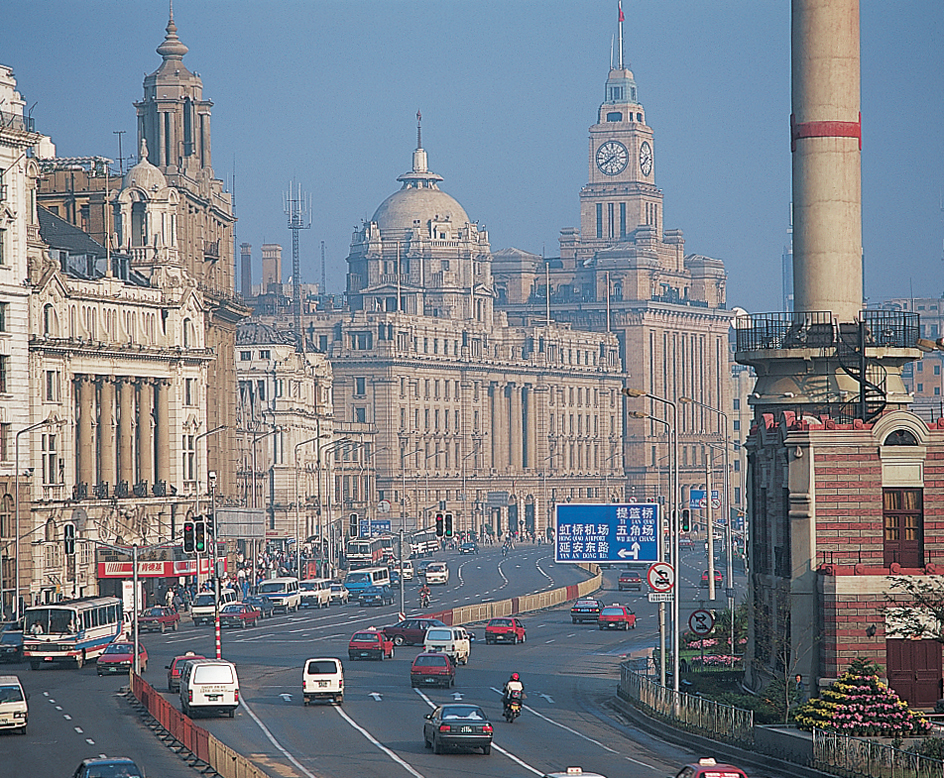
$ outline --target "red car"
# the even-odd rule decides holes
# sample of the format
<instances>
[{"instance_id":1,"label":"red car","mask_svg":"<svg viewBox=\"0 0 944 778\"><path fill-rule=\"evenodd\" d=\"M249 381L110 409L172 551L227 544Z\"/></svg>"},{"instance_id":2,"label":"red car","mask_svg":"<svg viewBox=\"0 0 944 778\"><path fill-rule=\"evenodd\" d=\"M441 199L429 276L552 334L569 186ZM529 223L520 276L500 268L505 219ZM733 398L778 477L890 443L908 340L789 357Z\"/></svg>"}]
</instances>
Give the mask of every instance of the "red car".
<instances>
[{"instance_id":1,"label":"red car","mask_svg":"<svg viewBox=\"0 0 944 778\"><path fill-rule=\"evenodd\" d=\"M350 660L363 659L372 659L381 660L394 657L394 642L382 632L372 628L354 633L350 639L348 651Z\"/></svg>"},{"instance_id":2,"label":"red car","mask_svg":"<svg viewBox=\"0 0 944 778\"><path fill-rule=\"evenodd\" d=\"M490 619L486 626L485 633L485 643L509 642L515 644L526 641L526 630L524 624L520 619L512 617L500 617Z\"/></svg>"},{"instance_id":3,"label":"red car","mask_svg":"<svg viewBox=\"0 0 944 778\"><path fill-rule=\"evenodd\" d=\"M179 691L181 671L184 662L191 660L202 659L207 658L202 655L197 654L193 652L187 652L186 654L177 656L172 660L171 664L166 666L167 671L167 687L169 692L176 693Z\"/></svg>"},{"instance_id":4,"label":"red car","mask_svg":"<svg viewBox=\"0 0 944 778\"><path fill-rule=\"evenodd\" d=\"M114 642L109 644L98 658L96 663L97 675L102 676L106 674L127 674L130 670L133 662L134 652L134 644L130 642ZM148 655L145 647L139 642L138 646L139 650L138 664L141 673L145 672L147 668Z\"/></svg>"},{"instance_id":5,"label":"red car","mask_svg":"<svg viewBox=\"0 0 944 778\"><path fill-rule=\"evenodd\" d=\"M716 587L720 587L723 582L723 575L720 570L716 569L714 571L714 581ZM701 579L701 588L708 588L709 584L709 571L704 569Z\"/></svg>"},{"instance_id":6,"label":"red car","mask_svg":"<svg viewBox=\"0 0 944 778\"><path fill-rule=\"evenodd\" d=\"M732 765L719 763L713 758L708 757L699 759L697 763L693 763L686 765L680 769L674 778L747 778L746 772Z\"/></svg>"},{"instance_id":7,"label":"red car","mask_svg":"<svg viewBox=\"0 0 944 778\"><path fill-rule=\"evenodd\" d=\"M618 580L618 590L622 591L625 589L634 589L641 592L642 586L642 579L637 573L629 570L625 570L620 572Z\"/></svg>"},{"instance_id":8,"label":"red car","mask_svg":"<svg viewBox=\"0 0 944 778\"><path fill-rule=\"evenodd\" d=\"M149 631L158 631L162 633L169 629L175 631L179 628L180 618L180 614L173 608L162 606L153 606L145 610L141 615L138 621L138 628L140 632Z\"/></svg>"},{"instance_id":9,"label":"red car","mask_svg":"<svg viewBox=\"0 0 944 778\"><path fill-rule=\"evenodd\" d=\"M636 615L632 610L624 606L614 604L603 608L598 619L598 626L600 630L609 629L618 629L627 630L636 626Z\"/></svg>"},{"instance_id":10,"label":"red car","mask_svg":"<svg viewBox=\"0 0 944 778\"><path fill-rule=\"evenodd\" d=\"M410 672L411 687L436 685L447 687L454 686L456 667L448 655L438 652L421 652L413 661Z\"/></svg>"},{"instance_id":11,"label":"red car","mask_svg":"<svg viewBox=\"0 0 944 778\"><path fill-rule=\"evenodd\" d=\"M226 604L220 611L220 624L221 628L226 626L233 627L245 628L249 626L255 626L261 617L261 611L253 606L242 602Z\"/></svg>"}]
</instances>

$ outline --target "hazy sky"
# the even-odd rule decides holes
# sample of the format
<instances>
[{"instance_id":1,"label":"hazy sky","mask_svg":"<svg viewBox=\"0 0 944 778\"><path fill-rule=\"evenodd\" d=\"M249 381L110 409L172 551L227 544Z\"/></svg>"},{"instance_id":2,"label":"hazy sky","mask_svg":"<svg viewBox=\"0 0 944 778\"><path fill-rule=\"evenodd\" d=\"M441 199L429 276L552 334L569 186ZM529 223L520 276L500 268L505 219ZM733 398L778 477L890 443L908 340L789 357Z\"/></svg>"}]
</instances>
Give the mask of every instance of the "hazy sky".
<instances>
[{"instance_id":1,"label":"hazy sky","mask_svg":"<svg viewBox=\"0 0 944 778\"><path fill-rule=\"evenodd\" d=\"M283 211L283 194L294 177L312 196L312 228L301 234L302 281L320 281L320 241L326 242L329 292L342 292L351 230L400 185L394 180L411 166L417 108L423 113L423 138L431 169L446 178L441 185L489 230L493 251L511 246L556 257L560 228L579 224L578 191L588 181L588 131L602 99L617 15L616 0L386 0L176 0L174 11L180 38L190 49L183 62L203 78L204 96L214 101L212 126L214 172L231 189L235 180L238 241L252 243L258 281L262 242L282 243L285 272L291 272L291 238ZM665 194L664 225L683 230L687 251L724 259L729 276L728 302L754 311L781 310L780 257L786 240L790 195L790 2L780 0L625 0L624 50L654 134L656 182ZM944 3L938 0L862 3L863 214L867 294L871 297L944 294L944 213L940 207L944 180ZM135 100L142 99L144 75L158 68L169 4L153 0L3 0L0 63L12 66L38 130L53 137L61 156L100 155L117 158L119 129L125 156L134 152Z\"/></svg>"}]
</instances>

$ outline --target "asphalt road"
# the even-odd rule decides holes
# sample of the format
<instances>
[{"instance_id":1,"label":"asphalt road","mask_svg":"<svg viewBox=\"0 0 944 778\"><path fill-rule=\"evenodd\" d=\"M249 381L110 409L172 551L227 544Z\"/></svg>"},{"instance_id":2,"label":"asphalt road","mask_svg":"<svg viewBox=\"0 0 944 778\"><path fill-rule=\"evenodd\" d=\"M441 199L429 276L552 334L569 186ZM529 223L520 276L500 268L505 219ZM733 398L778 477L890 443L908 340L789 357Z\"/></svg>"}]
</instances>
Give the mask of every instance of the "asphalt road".
<instances>
[{"instance_id":1,"label":"asphalt road","mask_svg":"<svg viewBox=\"0 0 944 778\"><path fill-rule=\"evenodd\" d=\"M459 667L454 689L411 689L408 666L420 647L399 647L393 660L349 662L345 655L350 633L370 625L379 627L396 621L398 606L364 608L352 605L274 617L251 629L224 631L223 655L237 664L243 702L234 719L208 718L197 721L221 740L250 757L272 775L328 778L408 775L418 778L441 776L531 776L576 765L605 775L650 778L673 775L679 765L701 756L655 740L627 725L611 707L621 659L657 643L657 606L647 602L645 593L616 591L617 570L609 570L600 599L627 604L638 612L638 629L626 632L603 632L590 625L571 625L568 606L524 616L529 638L523 645L485 645L481 624L468 666ZM31 695L31 724L27 736L0 735L9 774L68 776L83 756L124 754L138 759L150 776L192 777L195 773L153 736L118 692L125 679L96 677L94 669L30 671L22 664L16 669ZM553 564L550 547L527 545L504 557L493 547L473 557L447 553L452 575L448 585L434 588L430 611L487 599L497 599L575 583L585 575L572 566ZM423 748L422 717L433 705L457 699L482 705L496 728L492 754L452 753L437 756ZM300 680L302 661L311 656L338 656L344 660L346 692L343 705L302 706ZM213 652L213 628L194 628L187 620L179 632L144 637L151 659L145 678L157 689L165 689L164 668L172 656L186 651ZM528 693L522 718L510 725L501 720L500 690L511 671L520 671ZM691 549L683 557L682 600L697 608L704 551ZM417 613L416 583L408 585L407 612Z\"/></svg>"}]
</instances>

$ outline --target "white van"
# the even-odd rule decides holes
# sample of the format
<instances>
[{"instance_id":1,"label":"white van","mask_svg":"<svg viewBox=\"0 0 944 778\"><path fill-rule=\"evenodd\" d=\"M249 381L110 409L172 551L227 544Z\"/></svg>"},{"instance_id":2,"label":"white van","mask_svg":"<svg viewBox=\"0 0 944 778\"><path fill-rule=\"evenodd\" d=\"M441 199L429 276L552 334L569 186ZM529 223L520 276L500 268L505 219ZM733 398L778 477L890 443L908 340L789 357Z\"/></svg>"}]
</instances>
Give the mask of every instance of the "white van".
<instances>
[{"instance_id":1,"label":"white van","mask_svg":"<svg viewBox=\"0 0 944 778\"><path fill-rule=\"evenodd\" d=\"M444 562L433 562L426 567L425 576L426 584L431 585L439 584L443 585L447 584L449 580L449 570L448 565Z\"/></svg>"},{"instance_id":2,"label":"white van","mask_svg":"<svg viewBox=\"0 0 944 778\"><path fill-rule=\"evenodd\" d=\"M0 729L16 729L22 734L26 734L28 719L28 696L25 692L17 676L13 675L0 676Z\"/></svg>"},{"instance_id":3,"label":"white van","mask_svg":"<svg viewBox=\"0 0 944 778\"><path fill-rule=\"evenodd\" d=\"M455 664L466 664L470 658L471 641L465 629L461 627L438 627L430 626L426 632L424 642L424 651L443 653L449 656Z\"/></svg>"},{"instance_id":4,"label":"white van","mask_svg":"<svg viewBox=\"0 0 944 778\"><path fill-rule=\"evenodd\" d=\"M203 592L197 594L193 601L190 611L191 617L195 625L214 623L216 610L214 592ZM233 589L226 588L221 590L219 602L220 610L226 605L238 601L237 593Z\"/></svg>"},{"instance_id":5,"label":"white van","mask_svg":"<svg viewBox=\"0 0 944 778\"><path fill-rule=\"evenodd\" d=\"M344 686L343 669L341 661L336 658L309 658L304 664L302 674L303 696L303 704L307 705L312 701L322 699L328 699L337 704L342 703Z\"/></svg>"},{"instance_id":6,"label":"white van","mask_svg":"<svg viewBox=\"0 0 944 778\"><path fill-rule=\"evenodd\" d=\"M299 589L299 580L295 577L282 577L264 580L257 586L257 594L268 599L272 602L275 611L281 611L286 613L290 611L297 611L301 603L301 597Z\"/></svg>"},{"instance_id":7,"label":"white van","mask_svg":"<svg viewBox=\"0 0 944 778\"><path fill-rule=\"evenodd\" d=\"M414 580L415 575L415 568L412 560L403 560L399 566L399 571L404 581Z\"/></svg>"},{"instance_id":8,"label":"white van","mask_svg":"<svg viewBox=\"0 0 944 778\"><path fill-rule=\"evenodd\" d=\"M228 661L213 659L200 659L187 662L180 680L180 699L183 713L191 717L194 712L222 712L233 718L239 703L239 684L235 665Z\"/></svg>"},{"instance_id":9,"label":"white van","mask_svg":"<svg viewBox=\"0 0 944 778\"><path fill-rule=\"evenodd\" d=\"M300 582L299 587L301 602L302 607L311 607L326 608L330 606L331 600L331 582L329 579L322 578L318 579L307 579Z\"/></svg>"}]
</instances>

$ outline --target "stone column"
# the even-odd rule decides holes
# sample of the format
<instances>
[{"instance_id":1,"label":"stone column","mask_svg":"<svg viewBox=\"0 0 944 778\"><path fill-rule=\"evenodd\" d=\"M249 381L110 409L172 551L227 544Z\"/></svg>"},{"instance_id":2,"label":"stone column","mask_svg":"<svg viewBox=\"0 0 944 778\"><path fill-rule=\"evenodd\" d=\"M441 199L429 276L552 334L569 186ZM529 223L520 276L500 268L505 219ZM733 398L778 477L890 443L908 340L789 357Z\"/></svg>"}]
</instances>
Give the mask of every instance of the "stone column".
<instances>
[{"instance_id":1,"label":"stone column","mask_svg":"<svg viewBox=\"0 0 944 778\"><path fill-rule=\"evenodd\" d=\"M116 483L116 446L114 418L115 414L115 385L113 379L103 376L97 380L99 399L98 439L99 464L96 482L105 482L112 486Z\"/></svg>"},{"instance_id":2,"label":"stone column","mask_svg":"<svg viewBox=\"0 0 944 778\"><path fill-rule=\"evenodd\" d=\"M119 378L118 393L118 481L126 481L130 487L134 481L134 389L133 380L129 377Z\"/></svg>"},{"instance_id":3,"label":"stone column","mask_svg":"<svg viewBox=\"0 0 944 778\"><path fill-rule=\"evenodd\" d=\"M78 399L78 429L77 466L78 482L87 484L90 488L94 484L96 465L95 448L93 434L93 420L95 413L94 385L91 376L83 375L76 377L75 382Z\"/></svg>"},{"instance_id":4,"label":"stone column","mask_svg":"<svg viewBox=\"0 0 944 778\"><path fill-rule=\"evenodd\" d=\"M156 380L154 386L155 396L155 429L157 441L156 454L157 458L156 467L156 479L169 485L171 472L170 421L169 406L170 384L169 380Z\"/></svg>"},{"instance_id":5,"label":"stone column","mask_svg":"<svg viewBox=\"0 0 944 778\"><path fill-rule=\"evenodd\" d=\"M139 379L138 384L138 464L136 481L146 481L150 484L153 483L154 470L153 461L154 441L152 423L153 397L153 387L151 379Z\"/></svg>"},{"instance_id":6,"label":"stone column","mask_svg":"<svg viewBox=\"0 0 944 778\"><path fill-rule=\"evenodd\" d=\"M538 444L538 413L535 390L531 385L526 385L525 390L524 415L525 457L524 466L533 471L540 466Z\"/></svg>"}]
</instances>

